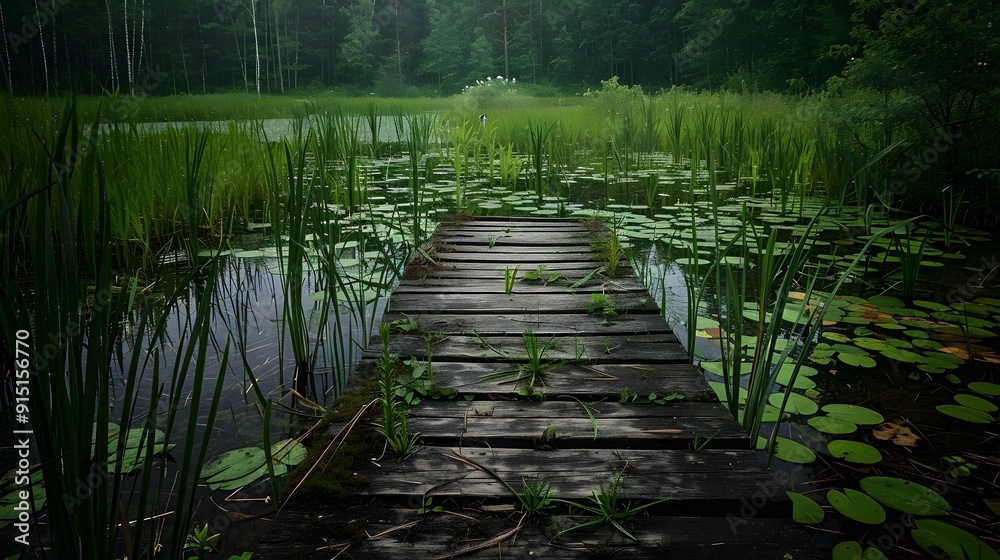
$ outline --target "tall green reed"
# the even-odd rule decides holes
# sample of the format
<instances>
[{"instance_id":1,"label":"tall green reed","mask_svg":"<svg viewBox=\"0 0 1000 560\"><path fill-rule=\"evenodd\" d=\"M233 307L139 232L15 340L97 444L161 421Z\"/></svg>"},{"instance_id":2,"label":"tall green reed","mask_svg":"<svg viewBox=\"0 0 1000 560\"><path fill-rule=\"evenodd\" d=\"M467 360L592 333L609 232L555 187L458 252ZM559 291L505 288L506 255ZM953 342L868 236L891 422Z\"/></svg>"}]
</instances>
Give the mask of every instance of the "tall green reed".
<instances>
[{"instance_id":1,"label":"tall green reed","mask_svg":"<svg viewBox=\"0 0 1000 560\"><path fill-rule=\"evenodd\" d=\"M555 123L551 122L544 124L540 122L530 122L527 126L528 133L529 151L531 158L532 169L534 178L533 183L536 195L537 202L540 206L542 203L545 181L545 166L547 162L548 143L551 135L555 127Z\"/></svg>"},{"instance_id":2,"label":"tall green reed","mask_svg":"<svg viewBox=\"0 0 1000 560\"><path fill-rule=\"evenodd\" d=\"M105 167L95 150L83 151L75 106L68 102L58 133L39 137L50 157L48 168L36 167L33 174L15 173L6 187L0 220L5 231L31 214L35 219L18 250L31 263L34 279L29 287L6 258L0 290L0 321L6 334L27 331L31 341L29 409L33 434L32 440L47 497L47 520L38 556L60 558L114 558L123 548L128 558L152 558L161 542L172 554L180 554L193 514L196 484L209 437L197 429L199 422L213 422L225 372L225 354L208 410L202 410L202 391L212 385L206 377L210 306L214 275L210 272L191 292L197 301L189 333L172 343L176 355L168 395L158 376L167 313L144 312L137 326L128 331L137 343L123 377L124 397L118 419L123 430L144 418L139 438L109 438L106 430L114 407L112 369L134 296L134 282L122 282L113 264L112 226ZM154 458L154 432L161 427L169 437L184 407L188 406L187 425L180 446L177 476L166 493L165 457ZM128 483L139 491L135 502L128 498L123 467L129 440L140 447L129 455L142 466L139 476ZM153 389L145 409L140 410L138 395L151 362ZM202 212L198 203L185 214L187 232L197 231ZM171 511L171 522L152 528L149 517ZM164 303L168 308L190 293L186 284ZM92 126L87 142L96 144L97 127ZM192 268L186 275L192 280L204 269ZM193 168L198 147L188 146ZM196 201L197 184L185 195Z\"/></svg>"},{"instance_id":3,"label":"tall green reed","mask_svg":"<svg viewBox=\"0 0 1000 560\"><path fill-rule=\"evenodd\" d=\"M422 193L420 171L421 158L427 154L436 119L435 114L395 115L395 123L398 136L407 138L407 146L410 172L409 185L411 197L412 226L411 235L413 247L419 246L423 236L423 226L424 216L422 208Z\"/></svg>"}]
</instances>

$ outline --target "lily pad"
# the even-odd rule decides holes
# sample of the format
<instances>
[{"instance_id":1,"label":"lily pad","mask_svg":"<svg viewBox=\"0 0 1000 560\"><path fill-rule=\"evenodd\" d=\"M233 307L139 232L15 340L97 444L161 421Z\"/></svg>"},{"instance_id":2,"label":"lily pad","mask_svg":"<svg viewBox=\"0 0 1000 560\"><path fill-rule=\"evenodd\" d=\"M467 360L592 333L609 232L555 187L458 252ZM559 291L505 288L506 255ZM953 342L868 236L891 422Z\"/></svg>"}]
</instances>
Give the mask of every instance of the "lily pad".
<instances>
[{"instance_id":1,"label":"lily pad","mask_svg":"<svg viewBox=\"0 0 1000 560\"><path fill-rule=\"evenodd\" d=\"M990 396L1000 396L1000 384L998 384L987 382L973 382L968 384L968 388L978 393Z\"/></svg>"},{"instance_id":2,"label":"lily pad","mask_svg":"<svg viewBox=\"0 0 1000 560\"><path fill-rule=\"evenodd\" d=\"M832 417L857 424L866 425L872 425L882 423L884 420L883 416L877 412L868 408L856 405L846 404L828 404L823 406L822 410Z\"/></svg>"},{"instance_id":3,"label":"lily pad","mask_svg":"<svg viewBox=\"0 0 1000 560\"><path fill-rule=\"evenodd\" d=\"M994 417L986 412L965 406L959 405L947 405L939 405L935 407L939 412L957 419L979 424L988 424L995 421Z\"/></svg>"},{"instance_id":4,"label":"lily pad","mask_svg":"<svg viewBox=\"0 0 1000 560\"><path fill-rule=\"evenodd\" d=\"M998 410L998 406L987 400L977 396L968 394L959 394L954 396L954 400L961 405L988 413L994 412Z\"/></svg>"},{"instance_id":5,"label":"lily pad","mask_svg":"<svg viewBox=\"0 0 1000 560\"><path fill-rule=\"evenodd\" d=\"M911 534L912 538L923 548L935 558L945 559L994 560L1000 560L1000 555L987 544L980 539L964 530L948 523L932 519L921 519L916 521L916 527Z\"/></svg>"},{"instance_id":6,"label":"lily pad","mask_svg":"<svg viewBox=\"0 0 1000 560\"><path fill-rule=\"evenodd\" d=\"M720 401L724 404L728 402L726 398L726 385L720 382L711 381L707 383L713 389ZM746 404L748 393L746 388L739 387L738 404Z\"/></svg>"},{"instance_id":7,"label":"lily pad","mask_svg":"<svg viewBox=\"0 0 1000 560\"><path fill-rule=\"evenodd\" d=\"M845 364L850 366L866 368L869 369L874 367L878 364L874 359L869 356L842 352L838 354L838 359Z\"/></svg>"},{"instance_id":8,"label":"lily pad","mask_svg":"<svg viewBox=\"0 0 1000 560\"><path fill-rule=\"evenodd\" d=\"M877 525L886 521L886 512L880 504L867 495L859 491L848 488L843 491L832 489L827 493L827 498L831 506L846 517L861 523Z\"/></svg>"},{"instance_id":9,"label":"lily pad","mask_svg":"<svg viewBox=\"0 0 1000 560\"><path fill-rule=\"evenodd\" d=\"M206 462L202 469L202 478L211 483L215 481L236 479L256 470L264 465L265 459L265 454L263 449L256 447L245 447L226 452Z\"/></svg>"},{"instance_id":10,"label":"lily pad","mask_svg":"<svg viewBox=\"0 0 1000 560\"><path fill-rule=\"evenodd\" d=\"M281 463L287 466L292 467L296 466L308 455L308 449L294 438L290 438L273 444L271 448L272 463Z\"/></svg>"},{"instance_id":11,"label":"lily pad","mask_svg":"<svg viewBox=\"0 0 1000 560\"><path fill-rule=\"evenodd\" d=\"M876 464L882 460L882 455L877 449L867 444L859 442L846 440L833 440L828 443L828 449L833 456L837 458L842 458L849 463L864 464Z\"/></svg>"},{"instance_id":12,"label":"lily pad","mask_svg":"<svg viewBox=\"0 0 1000 560\"><path fill-rule=\"evenodd\" d=\"M796 393L789 393L788 400L785 410L787 412L809 416L817 413L819 409L818 405L813 401L803 395ZM774 406L780 408L784 396L780 393L773 393L768 397L768 402Z\"/></svg>"},{"instance_id":13,"label":"lily pad","mask_svg":"<svg viewBox=\"0 0 1000 560\"><path fill-rule=\"evenodd\" d=\"M884 340L865 337L857 337L851 340L853 343L862 348L875 351L882 351L894 347Z\"/></svg>"},{"instance_id":14,"label":"lily pad","mask_svg":"<svg viewBox=\"0 0 1000 560\"><path fill-rule=\"evenodd\" d=\"M883 356L892 360L909 363L915 363L921 361L921 356L911 351L894 347L890 347L880 351Z\"/></svg>"},{"instance_id":15,"label":"lily pad","mask_svg":"<svg viewBox=\"0 0 1000 560\"><path fill-rule=\"evenodd\" d=\"M807 423L815 429L821 432L836 435L852 433L857 430L857 425L851 422L828 416L817 416L809 419Z\"/></svg>"},{"instance_id":16,"label":"lily pad","mask_svg":"<svg viewBox=\"0 0 1000 560\"><path fill-rule=\"evenodd\" d=\"M822 522L825 517L825 512L819 504L810 498L800 493L789 491L785 491L792 503L793 508L792 517L794 521L804 524L817 524Z\"/></svg>"},{"instance_id":17,"label":"lily pad","mask_svg":"<svg viewBox=\"0 0 1000 560\"><path fill-rule=\"evenodd\" d=\"M862 559L862 553L863 549L861 544L856 541L845 541L836 545L832 551L832 560L858 560Z\"/></svg>"},{"instance_id":18,"label":"lily pad","mask_svg":"<svg viewBox=\"0 0 1000 560\"><path fill-rule=\"evenodd\" d=\"M816 458L815 453L809 448L802 444L781 436L777 436L775 442L774 456L789 463L802 464L812 463ZM767 445L767 439L758 436L757 449L765 449Z\"/></svg>"},{"instance_id":19,"label":"lily pad","mask_svg":"<svg viewBox=\"0 0 1000 560\"><path fill-rule=\"evenodd\" d=\"M906 513L929 516L948 514L952 509L946 500L933 490L917 483L893 477L876 476L862 479L859 483L865 492L884 505Z\"/></svg>"},{"instance_id":20,"label":"lily pad","mask_svg":"<svg viewBox=\"0 0 1000 560\"><path fill-rule=\"evenodd\" d=\"M785 364L793 367L788 368L784 367L780 368L775 379L775 382L783 386L788 386L791 380L791 376L794 370L794 364ZM793 386L792 387L796 389L808 390L816 387L816 383L808 377L800 374L796 375Z\"/></svg>"}]
</instances>

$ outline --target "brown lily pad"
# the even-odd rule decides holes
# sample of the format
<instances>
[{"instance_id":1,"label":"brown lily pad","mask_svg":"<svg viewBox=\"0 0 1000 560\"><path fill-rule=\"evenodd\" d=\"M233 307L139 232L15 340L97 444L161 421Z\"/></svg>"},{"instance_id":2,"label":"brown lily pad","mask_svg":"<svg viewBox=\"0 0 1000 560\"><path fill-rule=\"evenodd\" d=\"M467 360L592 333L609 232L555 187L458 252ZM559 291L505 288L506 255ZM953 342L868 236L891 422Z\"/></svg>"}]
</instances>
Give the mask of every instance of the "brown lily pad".
<instances>
[{"instance_id":1,"label":"brown lily pad","mask_svg":"<svg viewBox=\"0 0 1000 560\"><path fill-rule=\"evenodd\" d=\"M916 446L919 438L908 427L892 422L885 422L876 426L873 430L873 435L877 438L884 441L890 441L897 445L911 447Z\"/></svg>"}]
</instances>

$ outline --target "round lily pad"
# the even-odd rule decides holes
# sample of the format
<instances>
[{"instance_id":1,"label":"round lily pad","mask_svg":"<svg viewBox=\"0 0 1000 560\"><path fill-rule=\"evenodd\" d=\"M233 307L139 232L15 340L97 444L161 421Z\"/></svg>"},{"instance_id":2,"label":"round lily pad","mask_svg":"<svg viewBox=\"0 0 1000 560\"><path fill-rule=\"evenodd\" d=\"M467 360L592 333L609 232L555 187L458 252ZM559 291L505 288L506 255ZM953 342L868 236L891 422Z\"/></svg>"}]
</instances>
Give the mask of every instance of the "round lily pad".
<instances>
[{"instance_id":1,"label":"round lily pad","mask_svg":"<svg viewBox=\"0 0 1000 560\"><path fill-rule=\"evenodd\" d=\"M796 393L790 393L785 410L786 412L795 413L808 416L815 414L819 409L818 405L813 401L803 395ZM773 405L780 408L782 402L784 398L783 394L779 393L773 393L768 397L768 402Z\"/></svg>"},{"instance_id":2,"label":"round lily pad","mask_svg":"<svg viewBox=\"0 0 1000 560\"><path fill-rule=\"evenodd\" d=\"M839 343L850 342L851 338L843 334L834 332L825 332L821 335L824 339Z\"/></svg>"},{"instance_id":3,"label":"round lily pad","mask_svg":"<svg viewBox=\"0 0 1000 560\"><path fill-rule=\"evenodd\" d=\"M856 541L845 541L836 545L832 551L832 560L858 560L862 558L862 553L863 549L861 544Z\"/></svg>"},{"instance_id":4,"label":"round lily pad","mask_svg":"<svg viewBox=\"0 0 1000 560\"><path fill-rule=\"evenodd\" d=\"M788 386L791 380L791 376L794 370L794 364L785 364L792 367L787 368L785 367L780 368L775 379L775 382L783 386ZM816 387L816 383L808 377L800 374L795 376L794 384L791 386L796 389L808 390Z\"/></svg>"},{"instance_id":5,"label":"round lily pad","mask_svg":"<svg viewBox=\"0 0 1000 560\"><path fill-rule=\"evenodd\" d=\"M800 493L789 491L785 491L792 503L793 508L792 517L794 521L804 524L817 524L822 522L825 517L825 512L819 504L810 498Z\"/></svg>"},{"instance_id":6,"label":"round lily pad","mask_svg":"<svg viewBox=\"0 0 1000 560\"><path fill-rule=\"evenodd\" d=\"M874 425L884 422L883 416L877 412L862 406L847 404L827 404L821 409L831 417L863 425Z\"/></svg>"},{"instance_id":7,"label":"round lily pad","mask_svg":"<svg viewBox=\"0 0 1000 560\"><path fill-rule=\"evenodd\" d=\"M838 359L845 364L850 366L866 368L869 369L874 367L878 364L874 359L869 356L842 352L838 354Z\"/></svg>"},{"instance_id":8,"label":"round lily pad","mask_svg":"<svg viewBox=\"0 0 1000 560\"><path fill-rule=\"evenodd\" d=\"M851 340L853 343L862 348L875 351L882 351L894 347L884 340L865 337L857 337Z\"/></svg>"},{"instance_id":9,"label":"round lily pad","mask_svg":"<svg viewBox=\"0 0 1000 560\"><path fill-rule=\"evenodd\" d=\"M836 435L851 433L857 431L857 425L851 422L828 416L816 416L809 419L807 423L815 429L821 432Z\"/></svg>"},{"instance_id":10,"label":"round lily pad","mask_svg":"<svg viewBox=\"0 0 1000 560\"><path fill-rule=\"evenodd\" d=\"M286 466L293 467L299 464L306 456L309 453L305 446L300 443L294 438L290 438L274 443L271 447L272 462L285 464Z\"/></svg>"},{"instance_id":11,"label":"round lily pad","mask_svg":"<svg viewBox=\"0 0 1000 560\"><path fill-rule=\"evenodd\" d=\"M833 440L828 443L828 449L833 457L842 458L849 463L864 464L876 464L882 460L882 455L877 449L867 444L859 442L846 440Z\"/></svg>"},{"instance_id":12,"label":"round lily pad","mask_svg":"<svg viewBox=\"0 0 1000 560\"><path fill-rule=\"evenodd\" d=\"M862 479L859 483L865 492L882 504L905 513L928 516L947 514L952 509L949 503L933 490L917 483L893 477L876 476Z\"/></svg>"},{"instance_id":13,"label":"round lily pad","mask_svg":"<svg viewBox=\"0 0 1000 560\"><path fill-rule=\"evenodd\" d=\"M831 506L842 514L851 519L866 524L877 525L886 521L886 512L880 504L866 494L852 489L848 488L843 491L832 489L827 493L827 498Z\"/></svg>"},{"instance_id":14,"label":"round lily pad","mask_svg":"<svg viewBox=\"0 0 1000 560\"><path fill-rule=\"evenodd\" d=\"M255 470L264 465L265 459L264 449L256 447L246 447L226 452L206 462L202 469L202 478L210 482L221 480L229 480L241 477Z\"/></svg>"},{"instance_id":15,"label":"round lily pad","mask_svg":"<svg viewBox=\"0 0 1000 560\"><path fill-rule=\"evenodd\" d=\"M913 363L921 361L921 356L911 351L890 346L890 347L880 351L883 356L892 360L909 363Z\"/></svg>"},{"instance_id":16,"label":"round lily pad","mask_svg":"<svg viewBox=\"0 0 1000 560\"><path fill-rule=\"evenodd\" d=\"M774 456L789 463L802 464L810 463L816 459L816 455L811 449L804 445L787 438L777 436L775 442ZM762 437L758 437L757 449L765 449L767 445L767 440Z\"/></svg>"}]
</instances>

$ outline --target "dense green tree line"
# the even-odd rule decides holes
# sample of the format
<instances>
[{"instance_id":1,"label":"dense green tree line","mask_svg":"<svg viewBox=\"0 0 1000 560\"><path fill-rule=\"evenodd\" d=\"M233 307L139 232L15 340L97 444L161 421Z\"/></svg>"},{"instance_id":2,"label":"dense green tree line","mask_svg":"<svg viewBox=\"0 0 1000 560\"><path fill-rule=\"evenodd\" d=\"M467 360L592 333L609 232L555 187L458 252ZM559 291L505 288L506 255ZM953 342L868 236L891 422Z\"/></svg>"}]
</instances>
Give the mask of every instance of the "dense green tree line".
<instances>
[{"instance_id":1,"label":"dense green tree line","mask_svg":"<svg viewBox=\"0 0 1000 560\"><path fill-rule=\"evenodd\" d=\"M822 89L830 77L841 74L852 57L867 59L866 46L875 45L880 58L892 54L877 41L907 34L910 41L934 37L934 26L921 27L927 13L942 11L945 27L959 15L985 22L993 17L993 1L875 0L497 0L4 0L0 15L5 44L0 56L3 87L16 93L62 92L97 93L103 89L137 93L195 93L238 90L276 94L303 87L324 88L336 86L394 94L418 88L427 93L450 94L487 75L517 78L519 82L568 90L585 88L617 74L625 84L642 83L647 89L677 85L799 91ZM984 38L974 33L960 39L968 43Z\"/></svg>"}]
</instances>

